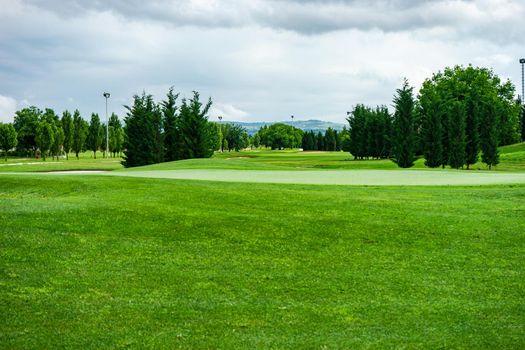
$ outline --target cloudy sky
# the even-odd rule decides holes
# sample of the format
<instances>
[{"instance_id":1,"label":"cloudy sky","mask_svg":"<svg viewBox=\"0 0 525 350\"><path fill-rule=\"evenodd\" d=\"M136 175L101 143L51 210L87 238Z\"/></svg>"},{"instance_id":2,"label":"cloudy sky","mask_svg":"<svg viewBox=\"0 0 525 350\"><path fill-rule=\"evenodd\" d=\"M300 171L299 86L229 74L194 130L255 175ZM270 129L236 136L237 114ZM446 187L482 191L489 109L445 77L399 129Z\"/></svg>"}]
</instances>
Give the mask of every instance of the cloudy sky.
<instances>
[{"instance_id":1,"label":"cloudy sky","mask_svg":"<svg viewBox=\"0 0 525 350\"><path fill-rule=\"evenodd\" d=\"M521 73L518 59L525 55L525 0L368 0L326 1L304 0L69 0L0 0L0 121L11 121L15 110L31 105L54 108L57 112L78 108L86 120L92 111L104 115L104 91L111 92L110 109L123 116L125 104L129 104L133 95L144 90L161 100L171 85L184 96L190 96L192 90L198 90L204 98L211 96L214 102L211 119L223 114L225 120L287 120L292 113L298 119L318 119L343 122L347 110L357 103L391 105L393 94L405 76L418 89L422 81L434 72L456 64L470 64L493 68L495 73L520 85Z\"/></svg>"}]
</instances>

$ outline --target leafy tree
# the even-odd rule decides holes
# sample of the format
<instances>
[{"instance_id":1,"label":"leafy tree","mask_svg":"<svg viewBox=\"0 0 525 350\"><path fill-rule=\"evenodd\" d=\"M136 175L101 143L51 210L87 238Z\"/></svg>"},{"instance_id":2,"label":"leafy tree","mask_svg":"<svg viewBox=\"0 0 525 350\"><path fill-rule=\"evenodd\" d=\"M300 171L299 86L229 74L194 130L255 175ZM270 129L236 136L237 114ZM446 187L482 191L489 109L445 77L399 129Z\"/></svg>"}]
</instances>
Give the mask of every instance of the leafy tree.
<instances>
[{"instance_id":1,"label":"leafy tree","mask_svg":"<svg viewBox=\"0 0 525 350\"><path fill-rule=\"evenodd\" d=\"M122 147L124 140L124 133L121 122L116 114L113 112L109 119L109 126L108 130L109 138L109 149L110 153L112 153L114 157L122 151Z\"/></svg>"},{"instance_id":2,"label":"leafy tree","mask_svg":"<svg viewBox=\"0 0 525 350\"><path fill-rule=\"evenodd\" d=\"M466 158L465 146L466 142L465 128L466 120L466 112L464 104L459 101L455 101L450 107L451 111L448 120L448 128L447 132L448 136L448 164L453 168L460 168L465 164Z\"/></svg>"},{"instance_id":3,"label":"leafy tree","mask_svg":"<svg viewBox=\"0 0 525 350\"><path fill-rule=\"evenodd\" d=\"M72 145L72 149L75 154L77 159L79 159L79 153L83 150L83 146L87 137L88 127L85 122L82 118L79 111L75 109L73 116L73 128Z\"/></svg>"},{"instance_id":4,"label":"leafy tree","mask_svg":"<svg viewBox=\"0 0 525 350\"><path fill-rule=\"evenodd\" d=\"M212 103L210 98L205 106L200 101L200 97L198 92L194 91L193 96L189 101L183 99L180 111L180 133L183 145L182 154L184 159L197 158L207 158L213 155L214 146L211 141L210 137L211 127L207 115Z\"/></svg>"},{"instance_id":5,"label":"leafy tree","mask_svg":"<svg viewBox=\"0 0 525 350\"><path fill-rule=\"evenodd\" d=\"M66 155L66 159L70 159L68 157L69 153L73 147L74 137L74 126L73 119L70 113L66 109L63 113L61 121L62 127L64 134L63 148Z\"/></svg>"},{"instance_id":6,"label":"leafy tree","mask_svg":"<svg viewBox=\"0 0 525 350\"><path fill-rule=\"evenodd\" d=\"M39 148L44 162L48 153L53 144L54 140L53 127L48 121L48 120L43 118L38 124L36 138L35 137L37 147Z\"/></svg>"},{"instance_id":7,"label":"leafy tree","mask_svg":"<svg viewBox=\"0 0 525 350\"><path fill-rule=\"evenodd\" d=\"M166 161L174 161L182 158L180 153L182 146L182 142L178 127L178 116L176 102L178 98L179 94L174 94L172 86L169 90L165 100L161 102L161 108L164 126L164 157Z\"/></svg>"},{"instance_id":8,"label":"leafy tree","mask_svg":"<svg viewBox=\"0 0 525 350\"><path fill-rule=\"evenodd\" d=\"M415 160L416 138L415 121L413 88L409 86L408 82L406 78L401 89L397 89L397 94L394 98L395 111L393 123L393 128L394 132L393 139L393 153L394 161L399 167L408 168L413 166Z\"/></svg>"},{"instance_id":9,"label":"leafy tree","mask_svg":"<svg viewBox=\"0 0 525 350\"><path fill-rule=\"evenodd\" d=\"M260 137L258 133L256 133L253 137L253 145L256 149L259 148L260 144Z\"/></svg>"},{"instance_id":10,"label":"leafy tree","mask_svg":"<svg viewBox=\"0 0 525 350\"><path fill-rule=\"evenodd\" d=\"M63 143L65 138L65 134L62 128L62 124L60 122L57 124L52 124L54 138L53 136L53 142L51 146L50 151L52 156L56 157L57 160L63 148Z\"/></svg>"},{"instance_id":11,"label":"leafy tree","mask_svg":"<svg viewBox=\"0 0 525 350\"><path fill-rule=\"evenodd\" d=\"M525 141L525 104L523 104L522 100L518 99L517 104L519 107L520 115L519 119L521 124L520 123L521 137L521 141Z\"/></svg>"},{"instance_id":12,"label":"leafy tree","mask_svg":"<svg viewBox=\"0 0 525 350\"><path fill-rule=\"evenodd\" d=\"M247 147L246 143L244 139L244 134L246 134L246 129L240 125L236 124L227 123L222 125L223 133L223 138L227 141L228 147L227 146L228 151L234 150L238 151L246 147Z\"/></svg>"},{"instance_id":13,"label":"leafy tree","mask_svg":"<svg viewBox=\"0 0 525 350\"><path fill-rule=\"evenodd\" d=\"M345 125L343 128L343 129L340 134L341 144L341 150L345 152L350 152L351 146L350 133L346 127Z\"/></svg>"},{"instance_id":14,"label":"leafy tree","mask_svg":"<svg viewBox=\"0 0 525 350\"><path fill-rule=\"evenodd\" d=\"M13 125L17 133L18 137L17 151L24 154L30 154L34 155L37 149L36 138L37 129L42 113L43 112L36 107L32 106L18 111L15 114Z\"/></svg>"},{"instance_id":15,"label":"leafy tree","mask_svg":"<svg viewBox=\"0 0 525 350\"><path fill-rule=\"evenodd\" d=\"M269 126L265 125L259 129L258 133L260 137L262 144L273 149L277 149L292 148L296 146L301 144L303 136L303 131L290 125L282 123L277 123Z\"/></svg>"},{"instance_id":16,"label":"leafy tree","mask_svg":"<svg viewBox=\"0 0 525 350\"><path fill-rule=\"evenodd\" d=\"M89 150L93 151L93 155L96 160L96 153L100 148L102 142L101 127L100 119L97 113L92 113L88 131L87 138L87 145Z\"/></svg>"},{"instance_id":17,"label":"leafy tree","mask_svg":"<svg viewBox=\"0 0 525 350\"><path fill-rule=\"evenodd\" d=\"M7 157L8 151L12 149L16 146L18 142L17 137L17 132L12 124L8 124L0 123L0 149L4 150L5 154L5 161L7 161Z\"/></svg>"}]
</instances>

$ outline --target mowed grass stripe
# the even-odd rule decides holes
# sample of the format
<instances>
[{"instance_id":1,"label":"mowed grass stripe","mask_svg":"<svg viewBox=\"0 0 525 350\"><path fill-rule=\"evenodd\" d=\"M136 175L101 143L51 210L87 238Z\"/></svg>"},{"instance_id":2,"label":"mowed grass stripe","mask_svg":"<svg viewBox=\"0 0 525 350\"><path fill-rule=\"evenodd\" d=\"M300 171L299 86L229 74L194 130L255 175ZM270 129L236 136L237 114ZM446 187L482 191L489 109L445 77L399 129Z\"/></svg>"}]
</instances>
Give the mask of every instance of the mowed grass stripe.
<instances>
[{"instance_id":1,"label":"mowed grass stripe","mask_svg":"<svg viewBox=\"0 0 525 350\"><path fill-rule=\"evenodd\" d=\"M385 170L328 170L288 171L284 170L278 171L266 170L262 171L252 170L205 169L182 169L178 170L162 170L117 172L105 173L108 175L155 178L184 179L213 181L236 182L273 183L304 184L333 185L359 185L382 186L461 185L481 185L492 184L525 183L525 173L487 173L458 171L404 170L389 171Z\"/></svg>"}]
</instances>

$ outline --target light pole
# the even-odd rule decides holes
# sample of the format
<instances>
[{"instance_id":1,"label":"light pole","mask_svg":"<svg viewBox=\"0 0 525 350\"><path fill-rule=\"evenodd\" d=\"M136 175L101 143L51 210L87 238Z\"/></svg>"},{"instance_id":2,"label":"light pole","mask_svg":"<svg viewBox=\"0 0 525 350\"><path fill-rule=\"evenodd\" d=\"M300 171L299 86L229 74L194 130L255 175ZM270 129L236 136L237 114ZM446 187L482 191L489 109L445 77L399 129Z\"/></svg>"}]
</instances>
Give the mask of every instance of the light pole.
<instances>
[{"instance_id":1,"label":"light pole","mask_svg":"<svg viewBox=\"0 0 525 350\"><path fill-rule=\"evenodd\" d=\"M223 140L222 129L222 125L221 120L222 122L222 116L218 116L220 129L221 136L220 143L220 148L222 154L223 152Z\"/></svg>"},{"instance_id":2,"label":"light pole","mask_svg":"<svg viewBox=\"0 0 525 350\"><path fill-rule=\"evenodd\" d=\"M519 61L521 65L522 71L521 70L522 79L521 84L522 89L522 93L521 97L522 103L523 104L525 105L525 100L524 102L525 97L524 78L524 72L525 58L521 58Z\"/></svg>"},{"instance_id":3,"label":"light pole","mask_svg":"<svg viewBox=\"0 0 525 350\"><path fill-rule=\"evenodd\" d=\"M108 118L108 98L110 97L110 93L104 92L103 95L105 97L106 103L106 158L110 157L109 156L109 149L108 144L109 146L108 137L108 123L109 125Z\"/></svg>"}]
</instances>

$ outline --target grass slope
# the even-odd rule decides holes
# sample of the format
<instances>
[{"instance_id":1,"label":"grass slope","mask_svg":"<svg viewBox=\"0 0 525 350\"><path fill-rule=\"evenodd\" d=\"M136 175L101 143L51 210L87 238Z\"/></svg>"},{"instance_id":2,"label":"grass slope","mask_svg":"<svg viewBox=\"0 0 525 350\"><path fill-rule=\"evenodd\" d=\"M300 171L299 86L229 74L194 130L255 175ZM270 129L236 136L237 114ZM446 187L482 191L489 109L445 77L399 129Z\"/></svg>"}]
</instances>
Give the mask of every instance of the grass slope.
<instances>
[{"instance_id":1,"label":"grass slope","mask_svg":"<svg viewBox=\"0 0 525 350\"><path fill-rule=\"evenodd\" d=\"M51 177L2 175L0 183L0 348L244 348L523 348L525 344L525 220L525 186L365 188L351 187L225 183L93 176Z\"/></svg>"}]
</instances>

